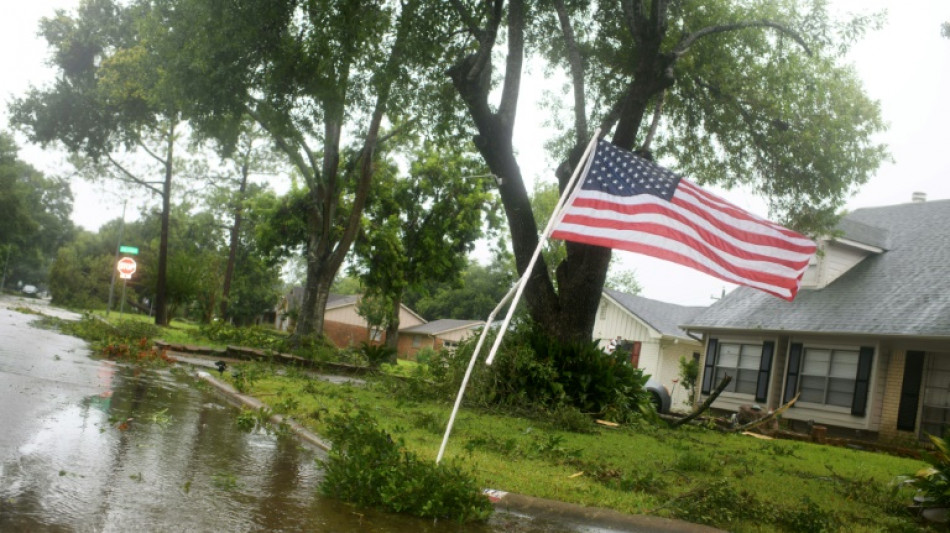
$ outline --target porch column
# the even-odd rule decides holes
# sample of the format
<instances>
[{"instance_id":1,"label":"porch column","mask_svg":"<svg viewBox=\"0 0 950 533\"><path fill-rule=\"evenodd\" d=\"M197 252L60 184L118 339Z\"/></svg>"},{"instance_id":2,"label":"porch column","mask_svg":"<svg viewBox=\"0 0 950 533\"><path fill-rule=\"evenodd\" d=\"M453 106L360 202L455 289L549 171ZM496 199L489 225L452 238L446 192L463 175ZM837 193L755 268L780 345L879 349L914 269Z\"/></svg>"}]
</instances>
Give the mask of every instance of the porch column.
<instances>
[{"instance_id":1,"label":"porch column","mask_svg":"<svg viewBox=\"0 0 950 533\"><path fill-rule=\"evenodd\" d=\"M883 401L879 437L883 440L890 440L902 435L912 435L912 432L898 431L897 426L898 411L901 399L901 395L906 358L906 349L893 349L890 354L890 358L884 382Z\"/></svg>"}]
</instances>

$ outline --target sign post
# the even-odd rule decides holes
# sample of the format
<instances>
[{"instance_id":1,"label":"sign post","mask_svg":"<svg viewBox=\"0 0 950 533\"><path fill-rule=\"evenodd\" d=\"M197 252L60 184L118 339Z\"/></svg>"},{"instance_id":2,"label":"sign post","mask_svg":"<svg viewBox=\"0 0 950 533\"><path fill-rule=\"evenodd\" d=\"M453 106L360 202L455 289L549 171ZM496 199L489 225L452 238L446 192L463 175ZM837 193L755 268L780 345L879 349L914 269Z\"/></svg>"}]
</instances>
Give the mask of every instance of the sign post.
<instances>
[{"instance_id":1,"label":"sign post","mask_svg":"<svg viewBox=\"0 0 950 533\"><path fill-rule=\"evenodd\" d=\"M118 262L117 267L120 277L123 281L123 285L122 296L120 306L120 317L123 313L126 294L126 288L127 280L130 279L135 272L137 266L135 261L129 257L123 257Z\"/></svg>"}]
</instances>

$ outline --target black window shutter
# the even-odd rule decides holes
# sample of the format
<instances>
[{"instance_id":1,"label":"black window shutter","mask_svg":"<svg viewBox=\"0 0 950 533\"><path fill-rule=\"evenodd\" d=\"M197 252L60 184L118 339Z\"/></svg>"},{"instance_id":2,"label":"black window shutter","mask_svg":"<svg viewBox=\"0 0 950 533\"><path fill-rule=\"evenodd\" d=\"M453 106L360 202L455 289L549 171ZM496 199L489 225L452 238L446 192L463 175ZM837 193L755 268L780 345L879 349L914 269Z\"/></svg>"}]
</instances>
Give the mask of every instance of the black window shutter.
<instances>
[{"instance_id":1,"label":"black window shutter","mask_svg":"<svg viewBox=\"0 0 950 533\"><path fill-rule=\"evenodd\" d=\"M718 351L718 339L710 338L708 341L702 382L701 393L704 394L709 394L712 389L712 383L714 379L714 373L715 361Z\"/></svg>"},{"instance_id":2,"label":"black window shutter","mask_svg":"<svg viewBox=\"0 0 950 533\"><path fill-rule=\"evenodd\" d=\"M860 347L859 358L851 414L855 416L865 416L869 391L869 385L872 366L872 359L874 351L874 347Z\"/></svg>"},{"instance_id":3,"label":"black window shutter","mask_svg":"<svg viewBox=\"0 0 950 533\"><path fill-rule=\"evenodd\" d=\"M774 350L775 341L765 341L762 346L760 366L758 375L756 392L755 397L755 402L766 402L767 398L768 388Z\"/></svg>"},{"instance_id":4,"label":"black window shutter","mask_svg":"<svg viewBox=\"0 0 950 533\"><path fill-rule=\"evenodd\" d=\"M924 364L924 352L916 351L907 351L906 357L897 420L897 430L914 431L916 424Z\"/></svg>"},{"instance_id":5,"label":"black window shutter","mask_svg":"<svg viewBox=\"0 0 950 533\"><path fill-rule=\"evenodd\" d=\"M792 343L789 348L788 365L783 403L787 403L793 399L798 390L798 381L800 370L803 347L802 343Z\"/></svg>"}]
</instances>

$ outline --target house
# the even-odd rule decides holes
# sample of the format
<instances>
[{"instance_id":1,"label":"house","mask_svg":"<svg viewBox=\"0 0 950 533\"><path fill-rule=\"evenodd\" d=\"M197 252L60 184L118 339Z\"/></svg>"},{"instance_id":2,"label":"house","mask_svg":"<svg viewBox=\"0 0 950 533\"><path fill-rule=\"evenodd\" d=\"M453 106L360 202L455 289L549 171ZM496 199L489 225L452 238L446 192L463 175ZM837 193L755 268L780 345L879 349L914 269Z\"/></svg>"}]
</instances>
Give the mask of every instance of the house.
<instances>
[{"instance_id":1,"label":"house","mask_svg":"<svg viewBox=\"0 0 950 533\"><path fill-rule=\"evenodd\" d=\"M605 349L611 340L619 337L624 341L620 348L630 353L632 364L658 380L671 391L673 410L687 410L688 394L679 382L680 376L679 358L699 358L703 344L696 338L692 337L679 325L687 322L704 308L677 305L628 294L605 288L594 326L594 337Z\"/></svg>"},{"instance_id":2,"label":"house","mask_svg":"<svg viewBox=\"0 0 950 533\"><path fill-rule=\"evenodd\" d=\"M887 441L944 434L950 420L950 200L929 202L915 194L914 203L859 209L843 218L834 234L819 240L819 251L803 277L802 289L792 303L742 286L684 324L691 333L702 333L705 343L701 365L701 395L707 395L726 374L734 378L712 407L734 411L741 405L756 403L774 409L800 394L796 404L782 415L794 430L813 424L827 425L829 433Z\"/></svg>"},{"instance_id":3,"label":"house","mask_svg":"<svg viewBox=\"0 0 950 533\"><path fill-rule=\"evenodd\" d=\"M414 361L419 351L427 348L438 351L444 348L448 350L454 350L460 342L479 332L484 325L484 321L441 319L423 324L400 329L399 334L399 340L397 350L400 357Z\"/></svg>"},{"instance_id":4,"label":"house","mask_svg":"<svg viewBox=\"0 0 950 533\"><path fill-rule=\"evenodd\" d=\"M360 295L343 295L330 293L324 315L324 335L339 347L358 345L363 342L382 343L385 339L382 331L372 329L366 320L357 312ZM284 331L291 331L295 325L297 311L303 299L303 287L295 287L279 302L275 328ZM400 310L400 325L411 327L427 323L424 319L403 304Z\"/></svg>"}]
</instances>

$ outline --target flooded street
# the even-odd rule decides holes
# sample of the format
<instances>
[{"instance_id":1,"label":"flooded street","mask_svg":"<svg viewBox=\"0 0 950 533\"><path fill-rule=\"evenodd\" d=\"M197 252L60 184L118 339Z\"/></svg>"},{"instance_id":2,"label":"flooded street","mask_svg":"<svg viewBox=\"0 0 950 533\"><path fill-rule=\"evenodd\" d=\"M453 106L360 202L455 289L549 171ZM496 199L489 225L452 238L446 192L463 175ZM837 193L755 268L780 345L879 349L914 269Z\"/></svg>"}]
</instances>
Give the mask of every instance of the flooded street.
<instances>
[{"instance_id":1,"label":"flooded street","mask_svg":"<svg viewBox=\"0 0 950 533\"><path fill-rule=\"evenodd\" d=\"M264 432L244 433L235 424L237 411L205 387L198 386L189 369L139 369L94 358L83 341L29 325L39 317L21 312L23 304L3 296L0 307L0 531L78 531L82 532L141 531L230 531L426 532L449 531L481 532L496 531L546 532L583 530L497 512L489 525L463 526L363 510L317 496L321 475L317 450L302 447L297 440ZM27 305L51 315L54 311L26 299Z\"/></svg>"}]
</instances>

